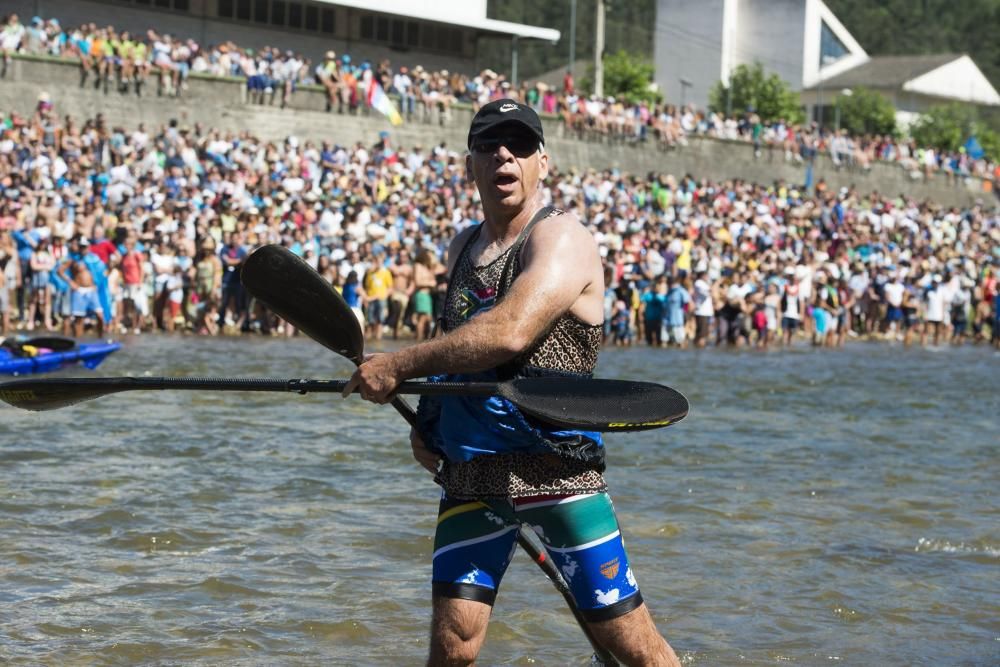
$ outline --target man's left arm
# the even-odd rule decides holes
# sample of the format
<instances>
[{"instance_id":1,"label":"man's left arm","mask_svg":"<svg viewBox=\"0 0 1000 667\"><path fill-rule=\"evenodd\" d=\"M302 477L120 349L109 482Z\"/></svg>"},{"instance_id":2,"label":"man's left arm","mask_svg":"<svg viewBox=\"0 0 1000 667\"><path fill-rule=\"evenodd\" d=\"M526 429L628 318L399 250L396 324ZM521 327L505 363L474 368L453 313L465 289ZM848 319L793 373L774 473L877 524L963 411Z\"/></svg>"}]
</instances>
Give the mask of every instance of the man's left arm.
<instances>
[{"instance_id":1,"label":"man's left arm","mask_svg":"<svg viewBox=\"0 0 1000 667\"><path fill-rule=\"evenodd\" d=\"M523 252L523 269L501 301L493 308L477 315L448 334L394 353L374 356L360 366L345 389L345 396L359 386L364 397L379 403L387 402L398 384L405 379L444 373L470 373L495 368L526 350L548 331L557 318L568 312L600 273L599 258L593 236L570 215L549 219L533 231Z\"/></svg>"}]
</instances>

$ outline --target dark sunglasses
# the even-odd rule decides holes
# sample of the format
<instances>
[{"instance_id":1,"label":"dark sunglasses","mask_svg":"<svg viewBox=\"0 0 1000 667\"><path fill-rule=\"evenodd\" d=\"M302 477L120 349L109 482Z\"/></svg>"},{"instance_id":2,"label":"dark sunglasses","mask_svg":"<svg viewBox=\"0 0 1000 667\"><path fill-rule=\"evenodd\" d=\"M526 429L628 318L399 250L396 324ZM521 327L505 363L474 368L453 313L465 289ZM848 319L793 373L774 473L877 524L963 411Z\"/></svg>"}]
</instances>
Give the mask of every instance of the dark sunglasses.
<instances>
[{"instance_id":1,"label":"dark sunglasses","mask_svg":"<svg viewBox=\"0 0 1000 667\"><path fill-rule=\"evenodd\" d=\"M540 144L536 137L521 134L519 135L504 135L479 138L472 146L472 151L485 154L494 154L501 145L505 147L514 155L521 158L526 157L538 151Z\"/></svg>"}]
</instances>

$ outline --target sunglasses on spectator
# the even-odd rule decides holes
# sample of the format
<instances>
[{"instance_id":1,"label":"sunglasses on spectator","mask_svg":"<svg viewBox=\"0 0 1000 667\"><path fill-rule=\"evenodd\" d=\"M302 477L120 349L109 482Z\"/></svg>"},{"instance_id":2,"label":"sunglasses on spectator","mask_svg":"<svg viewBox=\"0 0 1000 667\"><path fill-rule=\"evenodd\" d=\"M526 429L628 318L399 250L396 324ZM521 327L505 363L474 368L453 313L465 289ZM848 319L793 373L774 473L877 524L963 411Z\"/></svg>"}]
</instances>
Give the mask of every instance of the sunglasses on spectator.
<instances>
[{"instance_id":1,"label":"sunglasses on spectator","mask_svg":"<svg viewBox=\"0 0 1000 667\"><path fill-rule=\"evenodd\" d=\"M539 150L539 143L536 137L525 134L518 135L502 135L479 138L472 146L472 152L487 154L495 154L501 145L505 147L514 155L521 158L531 155Z\"/></svg>"}]
</instances>

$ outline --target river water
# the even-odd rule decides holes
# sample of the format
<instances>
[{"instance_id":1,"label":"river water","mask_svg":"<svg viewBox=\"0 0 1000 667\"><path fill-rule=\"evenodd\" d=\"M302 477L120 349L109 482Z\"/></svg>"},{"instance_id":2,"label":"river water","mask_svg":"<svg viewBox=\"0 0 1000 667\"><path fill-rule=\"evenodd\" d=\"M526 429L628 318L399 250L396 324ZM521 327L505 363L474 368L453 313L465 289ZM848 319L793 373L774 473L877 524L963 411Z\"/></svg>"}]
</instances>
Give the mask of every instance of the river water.
<instances>
[{"instance_id":1,"label":"river water","mask_svg":"<svg viewBox=\"0 0 1000 667\"><path fill-rule=\"evenodd\" d=\"M658 625L687 665L998 665L1000 657L1000 354L984 348L913 350L857 343L843 350L755 352L610 350L603 353L598 375L661 382L684 392L693 406L689 418L665 430L610 436L608 477L635 572ZM324 395L133 392L45 414L0 407L0 662L17 665L181 664L186 665L418 665L425 657L429 619L429 566L438 490L409 457L406 426L391 408ZM140 337L105 362L98 375L348 377L349 363L308 340ZM504 579L481 665L585 665L590 653L564 602L521 553Z\"/></svg>"}]
</instances>

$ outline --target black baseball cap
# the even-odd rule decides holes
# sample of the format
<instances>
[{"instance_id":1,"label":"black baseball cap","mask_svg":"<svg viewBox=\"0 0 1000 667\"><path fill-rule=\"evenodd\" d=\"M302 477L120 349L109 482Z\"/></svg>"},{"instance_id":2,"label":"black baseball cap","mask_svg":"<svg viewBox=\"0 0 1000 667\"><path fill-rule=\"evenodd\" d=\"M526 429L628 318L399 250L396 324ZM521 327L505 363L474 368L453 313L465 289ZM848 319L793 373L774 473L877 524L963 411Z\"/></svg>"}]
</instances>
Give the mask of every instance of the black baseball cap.
<instances>
[{"instance_id":1,"label":"black baseball cap","mask_svg":"<svg viewBox=\"0 0 1000 667\"><path fill-rule=\"evenodd\" d=\"M488 133L498 126L506 124L519 124L524 126L538 139L539 143L544 144L543 128L540 119L534 110L530 107L513 99L503 98L491 102L481 107L473 118L468 137L468 148L471 149L476 139Z\"/></svg>"}]
</instances>

